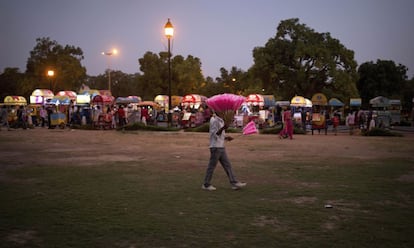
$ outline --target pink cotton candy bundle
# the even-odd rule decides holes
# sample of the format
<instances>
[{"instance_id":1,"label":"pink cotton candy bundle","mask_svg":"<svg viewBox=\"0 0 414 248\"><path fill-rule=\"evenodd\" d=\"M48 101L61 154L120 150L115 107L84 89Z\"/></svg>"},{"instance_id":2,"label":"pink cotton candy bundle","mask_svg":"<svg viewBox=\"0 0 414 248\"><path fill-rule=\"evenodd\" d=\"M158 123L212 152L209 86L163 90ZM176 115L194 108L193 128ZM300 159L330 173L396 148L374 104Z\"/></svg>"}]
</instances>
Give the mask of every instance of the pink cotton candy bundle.
<instances>
[{"instance_id":1,"label":"pink cotton candy bundle","mask_svg":"<svg viewBox=\"0 0 414 248\"><path fill-rule=\"evenodd\" d=\"M223 119L227 125L229 125L233 122L234 116L235 111L236 111L240 108L241 104L245 101L245 97L232 94L224 93L226 94L221 94L210 97L206 102L208 106L216 112L219 112L223 113Z\"/></svg>"},{"instance_id":2,"label":"pink cotton candy bundle","mask_svg":"<svg viewBox=\"0 0 414 248\"><path fill-rule=\"evenodd\" d=\"M247 135L254 134L258 133L258 131L256 127L256 123L255 125L254 121L250 121L243 129L243 135Z\"/></svg>"},{"instance_id":3,"label":"pink cotton candy bundle","mask_svg":"<svg viewBox=\"0 0 414 248\"><path fill-rule=\"evenodd\" d=\"M207 99L206 104L212 109L217 112L222 112L226 111L231 110L235 111L239 109L241 105L245 100L245 97L237 95L225 93L226 94L221 94L213 96Z\"/></svg>"}]
</instances>

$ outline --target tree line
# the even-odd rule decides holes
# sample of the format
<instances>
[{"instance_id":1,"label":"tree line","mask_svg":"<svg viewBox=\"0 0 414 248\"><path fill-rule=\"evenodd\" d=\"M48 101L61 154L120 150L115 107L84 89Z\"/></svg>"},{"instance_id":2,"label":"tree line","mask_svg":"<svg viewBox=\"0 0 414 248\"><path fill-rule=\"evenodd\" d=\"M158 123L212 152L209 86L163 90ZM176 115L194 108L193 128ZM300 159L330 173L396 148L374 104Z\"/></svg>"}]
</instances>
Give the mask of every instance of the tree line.
<instances>
[{"instance_id":1,"label":"tree line","mask_svg":"<svg viewBox=\"0 0 414 248\"><path fill-rule=\"evenodd\" d=\"M210 96L226 92L245 95L256 93L272 95L279 100L290 100L295 94L310 98L319 91L329 97L339 98L346 103L351 98L361 97L365 106L370 99L380 95L394 99L400 99L406 109L411 109L414 95L414 78L408 80L406 67L389 60L368 61L358 66L354 58L354 52L346 47L328 33L319 33L301 22L296 18L280 21L275 36L271 38L262 46L253 48L254 65L246 71L234 66L228 69L220 67L220 76L214 79L203 75L201 69L202 64L201 59L190 55L186 57L179 55L172 56L172 95L182 95L194 93ZM81 62L84 58L82 48L69 45L63 46L48 37L36 38L36 43L27 61L25 72L20 72L18 68L6 68L0 75L0 94L1 99L8 95L16 95L29 96L35 88L50 88L55 92L62 90L78 91L82 84L98 89L108 89L108 72L95 76L87 76L87 71ZM143 57L137 59L137 74L127 74L120 71L111 71L111 87L113 96L122 96L135 95L140 96L145 100L152 100L157 94L168 94L168 52L155 53L148 50ZM58 72L52 77L46 76L49 69Z\"/></svg>"}]
</instances>

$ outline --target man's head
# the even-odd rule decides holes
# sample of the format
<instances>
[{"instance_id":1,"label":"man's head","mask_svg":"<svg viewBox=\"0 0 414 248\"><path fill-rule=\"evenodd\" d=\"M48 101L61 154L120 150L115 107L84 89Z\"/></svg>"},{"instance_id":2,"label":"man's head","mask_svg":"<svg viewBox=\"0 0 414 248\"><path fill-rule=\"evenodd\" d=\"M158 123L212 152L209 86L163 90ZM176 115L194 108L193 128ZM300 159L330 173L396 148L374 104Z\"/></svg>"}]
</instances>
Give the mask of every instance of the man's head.
<instances>
[{"instance_id":1,"label":"man's head","mask_svg":"<svg viewBox=\"0 0 414 248\"><path fill-rule=\"evenodd\" d=\"M224 117L224 113L219 111L215 111L215 113L218 117L223 118Z\"/></svg>"}]
</instances>

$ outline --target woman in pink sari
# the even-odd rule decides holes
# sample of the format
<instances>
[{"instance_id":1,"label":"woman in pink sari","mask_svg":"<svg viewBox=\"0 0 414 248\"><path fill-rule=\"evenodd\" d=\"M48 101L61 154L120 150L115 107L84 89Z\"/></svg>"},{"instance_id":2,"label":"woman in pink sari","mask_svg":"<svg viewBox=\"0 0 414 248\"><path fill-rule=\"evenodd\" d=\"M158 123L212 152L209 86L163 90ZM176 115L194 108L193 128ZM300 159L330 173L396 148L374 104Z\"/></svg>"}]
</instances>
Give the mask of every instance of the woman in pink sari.
<instances>
[{"instance_id":1,"label":"woman in pink sari","mask_svg":"<svg viewBox=\"0 0 414 248\"><path fill-rule=\"evenodd\" d=\"M284 138L288 136L291 139L293 139L293 128L292 115L290 109L290 107L286 107L288 108L283 112L283 129L280 131L279 136L280 139Z\"/></svg>"}]
</instances>

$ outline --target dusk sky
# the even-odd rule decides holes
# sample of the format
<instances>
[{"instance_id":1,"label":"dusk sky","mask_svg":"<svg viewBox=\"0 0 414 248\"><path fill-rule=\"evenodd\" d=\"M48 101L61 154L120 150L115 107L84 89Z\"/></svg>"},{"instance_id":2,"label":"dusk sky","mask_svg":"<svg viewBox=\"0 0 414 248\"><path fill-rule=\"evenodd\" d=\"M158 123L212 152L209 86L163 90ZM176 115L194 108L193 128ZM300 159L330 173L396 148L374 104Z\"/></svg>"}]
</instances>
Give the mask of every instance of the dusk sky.
<instances>
[{"instance_id":1,"label":"dusk sky","mask_svg":"<svg viewBox=\"0 0 414 248\"><path fill-rule=\"evenodd\" d=\"M101 54L114 48L118 49L119 55L110 57L110 68L130 74L140 72L138 61L147 51L158 53L167 49L167 43L163 28L169 17L175 29L172 50L173 55L194 56L201 59L203 76L219 77L221 66L230 71L232 65L246 71L253 65L252 49L258 46L264 46L269 39L274 37L280 21L291 18L299 18L300 22L320 33L328 32L347 48L355 52L355 58L359 65L367 61L392 60L397 64L403 64L409 68L408 77L412 77L414 73L414 1L406 0L255 0L111 0L0 0L0 69L1 73L7 67L19 67L21 72L25 72L27 60L36 43L36 38L49 37L64 46L71 45L79 47L83 50L85 59L81 61L87 70L87 74L93 76L104 73L108 65L108 57Z\"/></svg>"}]
</instances>

